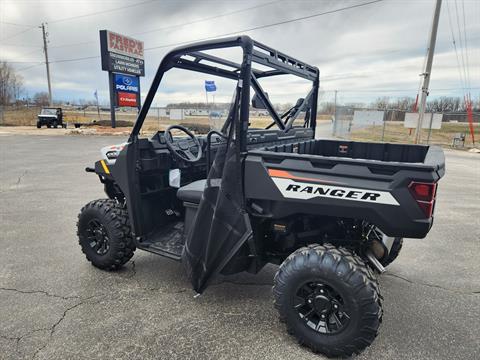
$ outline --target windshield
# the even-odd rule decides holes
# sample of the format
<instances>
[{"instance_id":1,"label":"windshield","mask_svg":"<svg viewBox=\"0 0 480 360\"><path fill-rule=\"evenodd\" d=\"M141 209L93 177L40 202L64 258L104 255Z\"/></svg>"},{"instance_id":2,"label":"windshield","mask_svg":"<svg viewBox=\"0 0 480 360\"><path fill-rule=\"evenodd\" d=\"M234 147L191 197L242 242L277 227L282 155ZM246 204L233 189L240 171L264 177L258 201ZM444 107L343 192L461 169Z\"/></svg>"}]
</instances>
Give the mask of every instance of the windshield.
<instances>
[{"instance_id":1,"label":"windshield","mask_svg":"<svg viewBox=\"0 0 480 360\"><path fill-rule=\"evenodd\" d=\"M42 109L41 111L41 115L56 115L57 113L57 109Z\"/></svg>"},{"instance_id":2,"label":"windshield","mask_svg":"<svg viewBox=\"0 0 480 360\"><path fill-rule=\"evenodd\" d=\"M211 130L221 130L228 114L237 81L191 71L174 68L165 73L142 127L141 135L148 137L159 131L164 131L169 125L182 125L197 134L206 134Z\"/></svg>"},{"instance_id":3,"label":"windshield","mask_svg":"<svg viewBox=\"0 0 480 360\"><path fill-rule=\"evenodd\" d=\"M141 135L148 138L159 131L164 131L169 125L182 125L197 134L206 134L212 130L221 131L227 118L228 112L231 107L237 82L233 80L182 69L173 68L165 73L142 127ZM304 126L308 113L300 108L303 99L307 99L312 87L312 83L294 76L283 75L264 79L259 81L271 104L283 123L291 119L294 126ZM272 116L260 101L251 104L249 114L249 129L259 129L278 128ZM251 98L255 97L255 89L251 88Z\"/></svg>"}]
</instances>

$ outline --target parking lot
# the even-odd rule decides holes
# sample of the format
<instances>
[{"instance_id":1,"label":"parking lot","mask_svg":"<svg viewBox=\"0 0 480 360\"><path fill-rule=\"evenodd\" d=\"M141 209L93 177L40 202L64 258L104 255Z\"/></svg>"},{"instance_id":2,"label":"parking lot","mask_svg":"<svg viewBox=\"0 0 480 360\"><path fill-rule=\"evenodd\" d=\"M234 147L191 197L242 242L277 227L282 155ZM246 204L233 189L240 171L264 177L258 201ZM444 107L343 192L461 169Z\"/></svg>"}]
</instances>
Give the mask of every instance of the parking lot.
<instances>
[{"instance_id":1,"label":"parking lot","mask_svg":"<svg viewBox=\"0 0 480 360\"><path fill-rule=\"evenodd\" d=\"M271 265L255 276L246 274L219 279L202 296L195 298L181 264L141 251L119 272L103 272L91 266L80 251L76 235L76 218L81 207L91 200L104 197L103 188L95 175L85 173L84 169L98 159L100 147L124 141L121 137L93 136L33 136L0 134L0 359L310 359L324 358L298 345L279 321L272 305L271 284L276 268ZM447 172L439 186L434 227L425 240L407 240L398 259L380 279L385 314L378 339L357 359L480 359L480 154L447 150Z\"/></svg>"}]
</instances>

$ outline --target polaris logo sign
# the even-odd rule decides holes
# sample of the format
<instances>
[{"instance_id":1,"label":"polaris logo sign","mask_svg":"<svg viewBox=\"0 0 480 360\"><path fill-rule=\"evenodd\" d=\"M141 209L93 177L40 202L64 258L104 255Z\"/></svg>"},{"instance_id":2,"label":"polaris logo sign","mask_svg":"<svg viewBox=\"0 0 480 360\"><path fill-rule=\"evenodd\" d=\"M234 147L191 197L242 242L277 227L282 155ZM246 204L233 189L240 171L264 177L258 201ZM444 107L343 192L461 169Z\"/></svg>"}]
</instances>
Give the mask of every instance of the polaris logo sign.
<instances>
[{"instance_id":1,"label":"polaris logo sign","mask_svg":"<svg viewBox=\"0 0 480 360\"><path fill-rule=\"evenodd\" d=\"M301 182L297 182L291 179L283 178L279 178L271 177L277 187L285 198L289 198L303 200L309 200L315 198L326 198L342 200L365 202L390 205L399 206L399 204L396 199L392 196L390 192L380 191L338 186L327 184L320 184Z\"/></svg>"},{"instance_id":2,"label":"polaris logo sign","mask_svg":"<svg viewBox=\"0 0 480 360\"><path fill-rule=\"evenodd\" d=\"M115 89L118 93L118 91L133 93L138 93L139 91L139 79L138 77L119 74L115 74Z\"/></svg>"}]
</instances>

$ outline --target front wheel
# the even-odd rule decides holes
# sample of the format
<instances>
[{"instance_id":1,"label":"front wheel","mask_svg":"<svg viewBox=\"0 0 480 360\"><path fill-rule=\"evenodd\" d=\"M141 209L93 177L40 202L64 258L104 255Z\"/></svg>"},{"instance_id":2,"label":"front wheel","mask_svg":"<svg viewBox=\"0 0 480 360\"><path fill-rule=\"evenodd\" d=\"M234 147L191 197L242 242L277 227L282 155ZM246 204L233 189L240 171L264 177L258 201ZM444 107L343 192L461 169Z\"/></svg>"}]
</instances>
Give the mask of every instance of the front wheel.
<instances>
[{"instance_id":1,"label":"front wheel","mask_svg":"<svg viewBox=\"0 0 480 360\"><path fill-rule=\"evenodd\" d=\"M323 245L311 245L297 250L288 257L280 267L275 277L273 290L274 302L282 320L286 323L288 331L296 337L299 343L328 356L350 356L354 353L359 353L373 342L378 332L382 316L381 299L377 282L371 271L360 257L344 248L337 248L328 244Z\"/></svg>"},{"instance_id":2,"label":"front wheel","mask_svg":"<svg viewBox=\"0 0 480 360\"><path fill-rule=\"evenodd\" d=\"M92 201L83 207L78 217L77 228L77 232L80 246L88 261L98 268L106 270L116 270L131 259L134 253L135 247L133 240L127 211L124 207L114 200L106 199Z\"/></svg>"}]
</instances>

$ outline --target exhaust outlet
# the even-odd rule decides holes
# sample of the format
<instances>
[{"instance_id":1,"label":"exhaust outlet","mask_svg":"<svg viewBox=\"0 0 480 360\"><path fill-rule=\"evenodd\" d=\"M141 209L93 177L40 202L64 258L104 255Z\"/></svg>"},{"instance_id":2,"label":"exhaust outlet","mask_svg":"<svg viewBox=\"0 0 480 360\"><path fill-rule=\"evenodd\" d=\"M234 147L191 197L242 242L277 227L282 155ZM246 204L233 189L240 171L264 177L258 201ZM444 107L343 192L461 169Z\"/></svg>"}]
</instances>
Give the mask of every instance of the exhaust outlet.
<instances>
[{"instance_id":1,"label":"exhaust outlet","mask_svg":"<svg viewBox=\"0 0 480 360\"><path fill-rule=\"evenodd\" d=\"M375 256L370 249L368 250L367 250L365 254L371 265L381 274L385 272L386 271L382 264L379 261Z\"/></svg>"}]
</instances>

